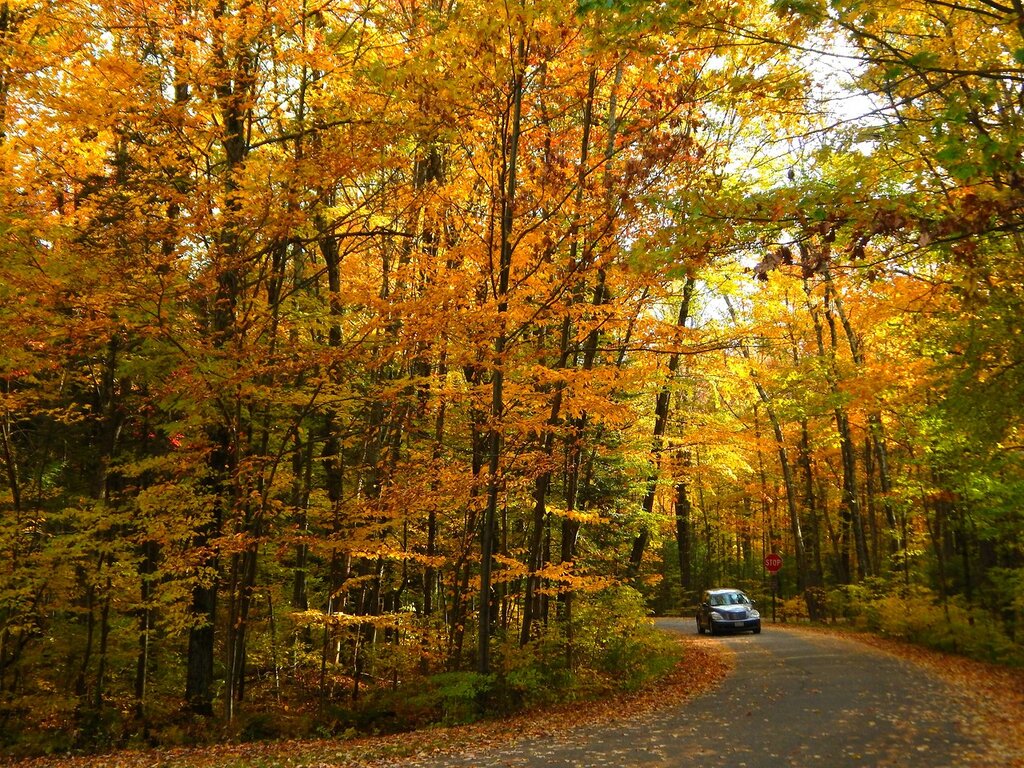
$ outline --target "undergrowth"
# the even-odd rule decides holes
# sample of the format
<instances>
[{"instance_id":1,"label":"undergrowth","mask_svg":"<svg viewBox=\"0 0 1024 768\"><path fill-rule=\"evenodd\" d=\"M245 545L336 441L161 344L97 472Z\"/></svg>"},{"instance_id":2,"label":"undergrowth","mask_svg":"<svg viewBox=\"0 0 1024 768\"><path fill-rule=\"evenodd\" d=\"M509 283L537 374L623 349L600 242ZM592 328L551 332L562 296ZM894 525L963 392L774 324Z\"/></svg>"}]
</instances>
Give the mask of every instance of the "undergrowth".
<instances>
[{"instance_id":1,"label":"undergrowth","mask_svg":"<svg viewBox=\"0 0 1024 768\"><path fill-rule=\"evenodd\" d=\"M166 697L153 704L142 722L129 702L107 701L99 719L70 702L66 710L35 719L22 706L15 717L15 702L0 700L0 754L15 756L101 752L127 748L205 745L299 738L340 738L397 733L436 725L452 725L508 716L537 708L599 698L616 692L633 691L669 672L679 660L680 646L656 630L640 594L621 585L574 599L572 622L553 619L524 646L516 636L498 633L493 641L491 670L487 675L471 670L475 659L464 658L458 668L424 672L422 659L397 655L399 646L383 642L366 656L373 660L372 670L353 697L351 680L337 680L320 706L309 706L308 690L289 698L287 689L274 696L262 695L256 680L247 701L240 702L230 723L221 717L201 717L186 713L184 702Z\"/></svg>"},{"instance_id":2,"label":"undergrowth","mask_svg":"<svg viewBox=\"0 0 1024 768\"><path fill-rule=\"evenodd\" d=\"M1024 645L1007 634L1003 615L967 602L962 596L943 597L922 586L908 585L890 593L869 582L860 585L848 585L831 589L824 593L824 604L827 619L832 622L840 621L853 627L937 650L954 653L978 660L1013 666L1024 666ZM808 613L804 595L785 600L780 609L780 617L783 621L808 619Z\"/></svg>"}]
</instances>

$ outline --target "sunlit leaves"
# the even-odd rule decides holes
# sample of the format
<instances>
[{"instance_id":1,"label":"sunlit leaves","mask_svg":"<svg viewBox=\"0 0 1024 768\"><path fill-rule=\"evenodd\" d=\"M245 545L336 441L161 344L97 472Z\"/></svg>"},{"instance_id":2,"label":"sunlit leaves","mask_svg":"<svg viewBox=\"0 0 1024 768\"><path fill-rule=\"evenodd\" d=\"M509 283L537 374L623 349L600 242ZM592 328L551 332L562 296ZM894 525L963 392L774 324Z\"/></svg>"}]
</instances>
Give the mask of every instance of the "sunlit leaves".
<instances>
[{"instance_id":1,"label":"sunlit leaves","mask_svg":"<svg viewBox=\"0 0 1024 768\"><path fill-rule=\"evenodd\" d=\"M979 510L990 493L1000 514L976 515L986 538L1005 534L1019 466L1002 449L1019 441L1020 423L991 391L1017 394L1020 193L1017 40L976 10L940 5L690 2L359 3L100 2L86 4L15 3L0 43L2 89L0 311L8 341L0 355L0 480L4 547L18 554L3 573L4 628L29 646L70 631L90 702L129 698L155 668L143 655L148 641L178 659L189 634L209 621L225 659L248 642L261 674L240 677L290 705L360 694L371 673L472 665L486 491L493 491L495 523L494 635L516 636L529 582L546 598L547 625L570 621L572 595L593 595L619 577L638 531L670 536L679 497L707 524L702 563L753 561L754 549L783 540L781 453L807 473L800 507L820 552L844 546L829 530L842 490L840 414L861 447L881 429L895 442L896 491L884 500L862 458L875 523L891 499L924 541L916 491L933 506L959 477ZM880 108L875 120L835 129L809 97L817 76L803 52L841 29L864 66L854 74ZM109 631L121 676L113 680L85 638L87 625ZM16 678L71 698L82 695L32 660ZM685 325L677 322L683 280L702 286ZM205 619L191 603L201 589L219 590L219 606ZM177 685L183 669L161 660L161 696ZM663 392L673 404L656 441L654 401ZM645 562L637 582L657 577Z\"/></svg>"}]
</instances>

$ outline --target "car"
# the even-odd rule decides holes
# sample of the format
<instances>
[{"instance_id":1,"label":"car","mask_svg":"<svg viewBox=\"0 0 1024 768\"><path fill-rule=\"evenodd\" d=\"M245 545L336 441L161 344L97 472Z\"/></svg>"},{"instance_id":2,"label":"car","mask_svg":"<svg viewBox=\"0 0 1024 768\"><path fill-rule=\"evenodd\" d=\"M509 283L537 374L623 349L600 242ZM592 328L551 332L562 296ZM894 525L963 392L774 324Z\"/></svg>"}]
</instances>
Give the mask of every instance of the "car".
<instances>
[{"instance_id":1,"label":"car","mask_svg":"<svg viewBox=\"0 0 1024 768\"><path fill-rule=\"evenodd\" d=\"M700 635L707 631L714 635L726 632L737 632L750 631L754 634L759 634L761 630L761 621L759 612L755 608L755 603L741 590L733 588L718 588L705 591L696 613L697 630Z\"/></svg>"}]
</instances>

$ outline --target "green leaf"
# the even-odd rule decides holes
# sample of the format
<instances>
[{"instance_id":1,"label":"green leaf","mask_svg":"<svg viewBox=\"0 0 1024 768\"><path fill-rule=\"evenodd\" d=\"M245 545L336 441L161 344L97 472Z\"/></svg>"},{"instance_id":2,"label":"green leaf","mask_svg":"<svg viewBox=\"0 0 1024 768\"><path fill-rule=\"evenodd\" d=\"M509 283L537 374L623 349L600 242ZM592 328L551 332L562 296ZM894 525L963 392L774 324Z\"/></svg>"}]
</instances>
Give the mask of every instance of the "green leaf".
<instances>
[{"instance_id":1,"label":"green leaf","mask_svg":"<svg viewBox=\"0 0 1024 768\"><path fill-rule=\"evenodd\" d=\"M814 22L823 21L826 17L826 11L824 3L818 2L815 0L777 0L772 5L772 10L778 15L782 17L792 15L803 16Z\"/></svg>"},{"instance_id":2,"label":"green leaf","mask_svg":"<svg viewBox=\"0 0 1024 768\"><path fill-rule=\"evenodd\" d=\"M925 69L934 67L938 63L939 57L934 51L922 50L912 55L905 61L909 66L920 69Z\"/></svg>"}]
</instances>

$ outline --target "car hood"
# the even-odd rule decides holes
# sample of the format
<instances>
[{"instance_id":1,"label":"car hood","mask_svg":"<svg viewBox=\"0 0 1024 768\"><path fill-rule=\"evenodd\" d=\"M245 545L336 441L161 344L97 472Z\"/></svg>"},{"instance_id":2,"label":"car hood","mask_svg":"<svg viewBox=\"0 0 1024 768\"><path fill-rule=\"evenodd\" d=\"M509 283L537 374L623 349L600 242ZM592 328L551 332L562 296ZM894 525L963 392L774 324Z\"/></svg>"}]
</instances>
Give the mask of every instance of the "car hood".
<instances>
[{"instance_id":1,"label":"car hood","mask_svg":"<svg viewBox=\"0 0 1024 768\"><path fill-rule=\"evenodd\" d=\"M748 617L750 609L744 606L724 606L722 607L712 607L712 612L717 613L728 619L743 619Z\"/></svg>"}]
</instances>

